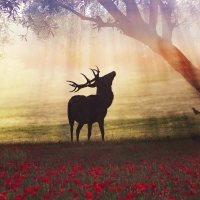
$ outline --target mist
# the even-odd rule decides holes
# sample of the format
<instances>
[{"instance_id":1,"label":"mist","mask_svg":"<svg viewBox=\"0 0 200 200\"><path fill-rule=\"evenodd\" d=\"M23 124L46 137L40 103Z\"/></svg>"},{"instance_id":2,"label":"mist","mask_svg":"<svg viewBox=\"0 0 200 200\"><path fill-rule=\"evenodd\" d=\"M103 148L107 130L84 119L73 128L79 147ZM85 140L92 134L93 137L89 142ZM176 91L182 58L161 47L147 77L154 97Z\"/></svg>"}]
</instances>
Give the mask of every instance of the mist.
<instances>
[{"instance_id":1,"label":"mist","mask_svg":"<svg viewBox=\"0 0 200 200\"><path fill-rule=\"evenodd\" d=\"M1 126L11 126L21 123L25 124L44 123L67 123L67 103L73 94L84 95L95 94L95 89L87 88L83 89L77 93L68 92L73 89L66 81L69 80L79 83L84 83L85 79L80 73L84 74L89 78L93 78L93 74L89 68L95 68L95 64L100 68L100 77L112 71L116 71L117 75L112 86L115 97L112 105L109 109L107 119L120 119L123 112L123 118L141 118L151 116L161 116L169 114L186 113L191 113L190 108L194 105L198 105L198 95L190 85L178 74L159 56L154 53L146 46L137 41L127 37L117 31L110 29L104 29L99 32L90 30L90 26L80 37L67 37L62 35L53 37L43 41L38 39L35 35L30 32L28 36L28 41L21 41L19 36L24 30L18 26L13 26L13 38L14 44L9 46L5 50L5 57L1 61L0 66L0 88L1 92L0 105L1 110L0 115L0 122ZM180 29L174 31L173 42L191 61L194 65L199 66L198 30L192 28L188 30ZM179 99L183 99L182 103Z\"/></svg>"}]
</instances>

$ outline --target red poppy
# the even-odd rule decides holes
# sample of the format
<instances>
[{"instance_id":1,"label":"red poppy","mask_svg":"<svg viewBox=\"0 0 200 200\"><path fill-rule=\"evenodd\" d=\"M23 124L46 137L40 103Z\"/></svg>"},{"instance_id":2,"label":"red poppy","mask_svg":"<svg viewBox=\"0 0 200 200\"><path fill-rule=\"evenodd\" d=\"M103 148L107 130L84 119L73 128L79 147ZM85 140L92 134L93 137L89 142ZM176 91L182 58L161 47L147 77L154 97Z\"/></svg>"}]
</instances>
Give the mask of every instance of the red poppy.
<instances>
[{"instance_id":1,"label":"red poppy","mask_svg":"<svg viewBox=\"0 0 200 200\"><path fill-rule=\"evenodd\" d=\"M76 185L80 185L81 183L82 182L78 179L76 180L74 180L74 182Z\"/></svg>"},{"instance_id":2,"label":"red poppy","mask_svg":"<svg viewBox=\"0 0 200 200\"><path fill-rule=\"evenodd\" d=\"M8 197L4 194L0 194L0 200L6 200L7 198Z\"/></svg>"},{"instance_id":3,"label":"red poppy","mask_svg":"<svg viewBox=\"0 0 200 200\"><path fill-rule=\"evenodd\" d=\"M70 176L68 177L74 178L75 176L76 175L72 173L67 175Z\"/></svg>"},{"instance_id":4,"label":"red poppy","mask_svg":"<svg viewBox=\"0 0 200 200\"><path fill-rule=\"evenodd\" d=\"M36 184L33 188L35 192L37 192L41 189L40 186L37 185Z\"/></svg>"},{"instance_id":5,"label":"red poppy","mask_svg":"<svg viewBox=\"0 0 200 200\"><path fill-rule=\"evenodd\" d=\"M36 192L31 188L26 188L22 191L26 194L29 195L30 194L34 196L36 195Z\"/></svg>"},{"instance_id":6,"label":"red poppy","mask_svg":"<svg viewBox=\"0 0 200 200\"><path fill-rule=\"evenodd\" d=\"M80 197L79 196L79 194L78 193L74 191L72 194L73 194L74 198Z\"/></svg>"},{"instance_id":7,"label":"red poppy","mask_svg":"<svg viewBox=\"0 0 200 200\"><path fill-rule=\"evenodd\" d=\"M166 174L168 178L171 176L171 172L169 170Z\"/></svg>"},{"instance_id":8,"label":"red poppy","mask_svg":"<svg viewBox=\"0 0 200 200\"><path fill-rule=\"evenodd\" d=\"M198 186L196 184L192 183L191 182L190 186L192 189L197 190L198 190Z\"/></svg>"},{"instance_id":9,"label":"red poppy","mask_svg":"<svg viewBox=\"0 0 200 200\"><path fill-rule=\"evenodd\" d=\"M96 193L96 194L100 194L101 195L103 191L103 190L97 183L94 187L94 189Z\"/></svg>"},{"instance_id":10,"label":"red poppy","mask_svg":"<svg viewBox=\"0 0 200 200\"><path fill-rule=\"evenodd\" d=\"M43 199L47 199L51 198L51 194L49 193L47 193L43 195Z\"/></svg>"},{"instance_id":11,"label":"red poppy","mask_svg":"<svg viewBox=\"0 0 200 200\"><path fill-rule=\"evenodd\" d=\"M64 179L66 183L70 183L72 181L70 179L66 178Z\"/></svg>"},{"instance_id":12,"label":"red poppy","mask_svg":"<svg viewBox=\"0 0 200 200\"><path fill-rule=\"evenodd\" d=\"M193 171L189 169L186 171L186 175L187 174L189 175L193 173Z\"/></svg>"},{"instance_id":13,"label":"red poppy","mask_svg":"<svg viewBox=\"0 0 200 200\"><path fill-rule=\"evenodd\" d=\"M85 194L85 198L90 199L92 199L93 196L91 192L90 191L86 191Z\"/></svg>"},{"instance_id":14,"label":"red poppy","mask_svg":"<svg viewBox=\"0 0 200 200\"><path fill-rule=\"evenodd\" d=\"M26 198L26 194L22 194L17 196L13 199L16 200L24 200Z\"/></svg>"},{"instance_id":15,"label":"red poppy","mask_svg":"<svg viewBox=\"0 0 200 200\"><path fill-rule=\"evenodd\" d=\"M189 196L193 196L197 194L197 192L191 191L187 193L186 196L191 197Z\"/></svg>"},{"instance_id":16,"label":"red poppy","mask_svg":"<svg viewBox=\"0 0 200 200\"><path fill-rule=\"evenodd\" d=\"M51 179L48 177L46 176L42 178L42 182L48 184L52 183L51 182Z\"/></svg>"},{"instance_id":17,"label":"red poppy","mask_svg":"<svg viewBox=\"0 0 200 200\"><path fill-rule=\"evenodd\" d=\"M135 193L129 193L126 195L126 199L130 199L136 197L138 195Z\"/></svg>"},{"instance_id":18,"label":"red poppy","mask_svg":"<svg viewBox=\"0 0 200 200\"><path fill-rule=\"evenodd\" d=\"M59 166L58 169L60 171L65 171L66 170L66 166Z\"/></svg>"},{"instance_id":19,"label":"red poppy","mask_svg":"<svg viewBox=\"0 0 200 200\"><path fill-rule=\"evenodd\" d=\"M112 184L112 180L107 180L103 182L106 184Z\"/></svg>"},{"instance_id":20,"label":"red poppy","mask_svg":"<svg viewBox=\"0 0 200 200\"><path fill-rule=\"evenodd\" d=\"M123 189L123 188L119 186L115 188L116 192L118 193L122 191Z\"/></svg>"},{"instance_id":21,"label":"red poppy","mask_svg":"<svg viewBox=\"0 0 200 200\"><path fill-rule=\"evenodd\" d=\"M56 171L48 171L44 174L47 176L55 176L56 175Z\"/></svg>"},{"instance_id":22,"label":"red poppy","mask_svg":"<svg viewBox=\"0 0 200 200\"><path fill-rule=\"evenodd\" d=\"M73 172L76 172L74 173L78 172L79 168L78 170L78 167L74 167L73 170Z\"/></svg>"},{"instance_id":23,"label":"red poppy","mask_svg":"<svg viewBox=\"0 0 200 200\"><path fill-rule=\"evenodd\" d=\"M69 187L68 192L74 192L74 188L70 188Z\"/></svg>"},{"instance_id":24,"label":"red poppy","mask_svg":"<svg viewBox=\"0 0 200 200\"><path fill-rule=\"evenodd\" d=\"M7 166L12 167L14 166L14 163L13 162L9 162L8 164L7 162Z\"/></svg>"},{"instance_id":25,"label":"red poppy","mask_svg":"<svg viewBox=\"0 0 200 200\"><path fill-rule=\"evenodd\" d=\"M114 187L110 186L109 188L108 186L108 191L114 191L116 189Z\"/></svg>"}]
</instances>

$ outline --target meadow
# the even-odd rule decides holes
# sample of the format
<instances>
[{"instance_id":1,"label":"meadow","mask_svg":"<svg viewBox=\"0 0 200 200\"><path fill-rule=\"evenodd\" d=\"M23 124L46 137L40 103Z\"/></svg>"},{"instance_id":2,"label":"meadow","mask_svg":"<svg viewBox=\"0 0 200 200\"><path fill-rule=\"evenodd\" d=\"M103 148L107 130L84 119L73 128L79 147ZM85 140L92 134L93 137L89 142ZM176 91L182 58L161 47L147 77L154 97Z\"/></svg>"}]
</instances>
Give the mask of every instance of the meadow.
<instances>
[{"instance_id":1,"label":"meadow","mask_svg":"<svg viewBox=\"0 0 200 200\"><path fill-rule=\"evenodd\" d=\"M199 103L199 94L187 84L183 78L171 71L160 74L153 72L146 75L126 75L127 80L125 81L122 76L116 76L116 81L113 85L114 96L114 100L105 119L105 140L125 138L131 138L136 140L145 139L164 139L168 136L171 138L189 138L200 134L200 116L194 114L191 108L194 107L200 110ZM26 90L22 88L15 87L7 88L1 90L0 107L0 139L1 143L16 143L33 141L36 142L57 142L59 141L66 142L70 140L69 126L67 115L67 103L71 96L76 94L69 92L70 86L67 87L65 77L64 81L58 80L58 82L48 80L42 85L38 84L28 86L32 89ZM100 140L100 132L97 124L94 123L91 140ZM86 140L87 136L87 126L84 126L80 134L80 140ZM77 93L83 95L93 94L96 90L86 89ZM129 82L128 88L125 82Z\"/></svg>"},{"instance_id":2,"label":"meadow","mask_svg":"<svg viewBox=\"0 0 200 200\"><path fill-rule=\"evenodd\" d=\"M128 87L122 84L117 85L118 90L124 93L116 92L113 104L109 109L105 122L105 142L101 142L100 132L98 126L94 124L91 141L87 143L87 125L82 128L80 135L80 143L70 142L70 136L67 118L67 97L65 101L56 98L52 101L48 100L50 95L44 94L45 98L39 101L31 100L27 102L22 101L25 96L20 93L18 98L3 101L1 98L0 114L0 200L45 199L63 199L67 200L76 199L105 200L116 199L120 200L139 199L160 199L165 200L184 199L200 199L200 142L199 138L200 126L200 116L193 113L191 108L195 106L198 110L199 96L180 77L169 80L167 76L148 79L144 76ZM16 94L14 88L11 95ZM113 84L113 91L117 90ZM2 90L2 94L7 92Z\"/></svg>"}]
</instances>

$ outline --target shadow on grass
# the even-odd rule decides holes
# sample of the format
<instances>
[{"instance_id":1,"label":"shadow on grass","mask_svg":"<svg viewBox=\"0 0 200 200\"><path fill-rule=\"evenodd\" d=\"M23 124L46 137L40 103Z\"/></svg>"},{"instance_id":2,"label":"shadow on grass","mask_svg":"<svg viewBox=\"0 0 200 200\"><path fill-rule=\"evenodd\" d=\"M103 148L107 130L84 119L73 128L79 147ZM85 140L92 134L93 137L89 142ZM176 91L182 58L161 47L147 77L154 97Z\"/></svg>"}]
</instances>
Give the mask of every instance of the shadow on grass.
<instances>
[{"instance_id":1,"label":"shadow on grass","mask_svg":"<svg viewBox=\"0 0 200 200\"><path fill-rule=\"evenodd\" d=\"M196 140L200 140L200 118L193 116L188 116L183 115L179 116L152 117L143 119L139 119L105 120L105 139L107 142L114 141L160 141L164 140L165 141L189 139ZM26 142L31 143L47 143L51 142L55 143L62 142L70 142L69 124L41 125L35 125L31 124L33 125L15 126L2 128L0 134L0 143L22 143ZM93 127L91 141L96 142L101 141L101 136L99 128L96 122ZM87 142L87 126L85 125L81 131L80 136L80 142ZM76 129L77 124L76 123L74 129ZM74 140L75 138L75 131L74 132Z\"/></svg>"}]
</instances>

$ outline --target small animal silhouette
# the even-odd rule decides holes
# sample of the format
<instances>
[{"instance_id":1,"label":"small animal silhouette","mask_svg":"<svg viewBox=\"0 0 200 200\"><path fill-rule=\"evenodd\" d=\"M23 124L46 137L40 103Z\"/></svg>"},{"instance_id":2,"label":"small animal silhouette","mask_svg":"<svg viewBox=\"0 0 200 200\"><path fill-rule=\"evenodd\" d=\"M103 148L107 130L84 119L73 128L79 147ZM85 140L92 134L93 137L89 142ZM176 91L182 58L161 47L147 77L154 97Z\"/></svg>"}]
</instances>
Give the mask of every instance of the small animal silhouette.
<instances>
[{"instance_id":1,"label":"small animal silhouette","mask_svg":"<svg viewBox=\"0 0 200 200\"><path fill-rule=\"evenodd\" d=\"M200 112L194 108L192 108L193 111L195 115L196 115L200 114Z\"/></svg>"},{"instance_id":2,"label":"small animal silhouette","mask_svg":"<svg viewBox=\"0 0 200 200\"><path fill-rule=\"evenodd\" d=\"M85 123L86 124L88 125L88 140L89 142L91 136L92 124L96 122L98 122L101 133L102 139L104 142L104 119L107 113L107 109L109 108L112 103L114 96L112 90L112 82L115 76L116 76L116 72L114 71L103 76L104 77L99 77L99 73L100 73L99 69L96 65L97 69L91 69L94 75L94 79L90 80L83 74L82 74L86 79L87 82L84 84L76 84L76 83L72 81L67 81L71 83L70 86L74 86L74 90L70 91L71 92L76 92L83 88L88 87L97 87L96 95L82 96L84 95L76 95L71 98L68 103L68 118L70 126L71 137L71 141L73 141L73 131L74 121L78 122L78 126L76 130L76 140L79 141L79 137L80 131Z\"/></svg>"}]
</instances>

